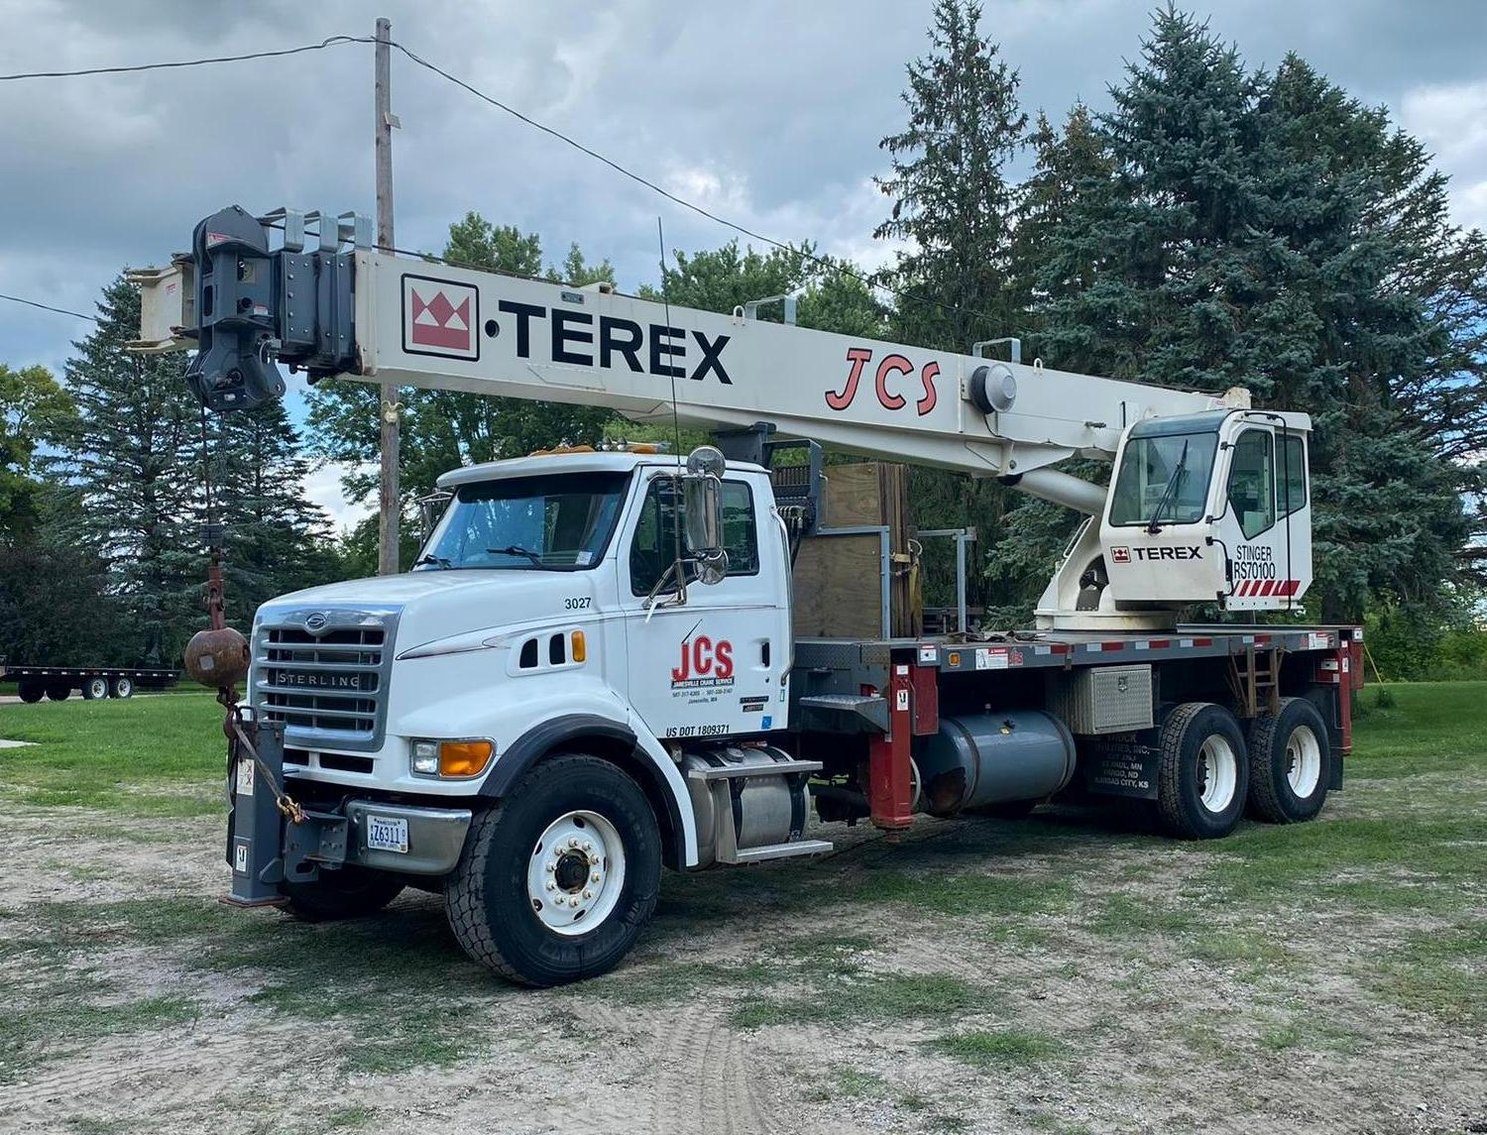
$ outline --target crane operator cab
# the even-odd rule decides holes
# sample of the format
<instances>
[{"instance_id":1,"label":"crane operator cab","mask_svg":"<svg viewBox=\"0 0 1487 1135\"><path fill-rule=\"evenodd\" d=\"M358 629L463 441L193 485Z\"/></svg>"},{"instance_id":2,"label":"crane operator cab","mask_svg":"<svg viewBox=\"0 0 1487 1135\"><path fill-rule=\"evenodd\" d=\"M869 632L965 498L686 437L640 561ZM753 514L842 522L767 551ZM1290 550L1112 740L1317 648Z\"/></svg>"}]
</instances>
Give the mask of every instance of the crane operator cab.
<instances>
[{"instance_id":1,"label":"crane operator cab","mask_svg":"<svg viewBox=\"0 0 1487 1135\"><path fill-rule=\"evenodd\" d=\"M1116 455L1115 472L1103 513L1077 535L1039 610L1041 623L1068 629L1168 626L1177 607L1208 602L1230 611L1286 610L1298 606L1312 579L1311 517L1307 459L1308 415L1237 409L1220 409L1190 415L1145 419L1128 428Z\"/></svg>"},{"instance_id":2,"label":"crane operator cab","mask_svg":"<svg viewBox=\"0 0 1487 1135\"><path fill-rule=\"evenodd\" d=\"M1117 454L1114 480L1100 528L1111 597L1118 604L1164 601L1217 602L1228 610L1285 610L1298 602L1312 580L1311 524L1306 441L1311 424L1307 415L1254 411L1218 410L1194 415L1141 421L1129 429Z\"/></svg>"}]
</instances>

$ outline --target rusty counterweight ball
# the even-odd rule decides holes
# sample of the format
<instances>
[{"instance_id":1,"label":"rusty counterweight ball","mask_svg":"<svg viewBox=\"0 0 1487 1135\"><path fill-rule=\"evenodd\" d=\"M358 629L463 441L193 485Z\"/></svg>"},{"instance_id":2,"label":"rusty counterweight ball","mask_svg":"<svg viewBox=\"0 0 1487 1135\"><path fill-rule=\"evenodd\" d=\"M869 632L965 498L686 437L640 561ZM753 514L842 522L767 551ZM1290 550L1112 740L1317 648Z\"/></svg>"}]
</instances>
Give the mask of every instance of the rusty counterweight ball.
<instances>
[{"instance_id":1,"label":"rusty counterweight ball","mask_svg":"<svg viewBox=\"0 0 1487 1135\"><path fill-rule=\"evenodd\" d=\"M246 678L249 667L249 648L246 639L234 628L200 630L189 641L184 654L184 666L189 677L210 688L233 687Z\"/></svg>"}]
</instances>

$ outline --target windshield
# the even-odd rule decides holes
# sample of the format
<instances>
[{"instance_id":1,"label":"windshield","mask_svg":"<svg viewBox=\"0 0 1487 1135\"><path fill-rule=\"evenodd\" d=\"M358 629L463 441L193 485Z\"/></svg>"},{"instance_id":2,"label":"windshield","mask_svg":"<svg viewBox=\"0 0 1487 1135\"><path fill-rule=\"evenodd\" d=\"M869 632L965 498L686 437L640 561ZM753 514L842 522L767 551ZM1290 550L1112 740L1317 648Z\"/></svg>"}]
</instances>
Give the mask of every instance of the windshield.
<instances>
[{"instance_id":1,"label":"windshield","mask_svg":"<svg viewBox=\"0 0 1487 1135\"><path fill-rule=\"evenodd\" d=\"M598 564L613 532L630 474L626 472L589 472L509 478L459 485L442 521L414 565L414 570L482 569L585 570Z\"/></svg>"},{"instance_id":2,"label":"windshield","mask_svg":"<svg viewBox=\"0 0 1487 1135\"><path fill-rule=\"evenodd\" d=\"M1110 522L1115 525L1194 523L1203 519L1217 441L1215 432L1132 438L1126 445L1114 487Z\"/></svg>"}]
</instances>

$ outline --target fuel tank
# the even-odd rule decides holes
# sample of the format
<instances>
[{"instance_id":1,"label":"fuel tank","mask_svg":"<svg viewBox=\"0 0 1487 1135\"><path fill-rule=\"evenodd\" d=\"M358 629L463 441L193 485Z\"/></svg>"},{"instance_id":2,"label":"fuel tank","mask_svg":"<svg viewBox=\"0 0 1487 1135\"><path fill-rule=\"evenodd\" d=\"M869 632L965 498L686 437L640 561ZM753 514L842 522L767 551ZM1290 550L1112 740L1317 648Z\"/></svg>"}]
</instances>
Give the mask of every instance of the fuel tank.
<instances>
[{"instance_id":1,"label":"fuel tank","mask_svg":"<svg viewBox=\"0 0 1487 1135\"><path fill-rule=\"evenodd\" d=\"M1018 709L1001 712L941 717L938 733L917 746L914 756L919 775L918 809L936 816L951 816L966 808L1015 801L1042 799L1064 788L1075 771L1076 753L1073 737L1061 721L1042 711Z\"/></svg>"}]
</instances>

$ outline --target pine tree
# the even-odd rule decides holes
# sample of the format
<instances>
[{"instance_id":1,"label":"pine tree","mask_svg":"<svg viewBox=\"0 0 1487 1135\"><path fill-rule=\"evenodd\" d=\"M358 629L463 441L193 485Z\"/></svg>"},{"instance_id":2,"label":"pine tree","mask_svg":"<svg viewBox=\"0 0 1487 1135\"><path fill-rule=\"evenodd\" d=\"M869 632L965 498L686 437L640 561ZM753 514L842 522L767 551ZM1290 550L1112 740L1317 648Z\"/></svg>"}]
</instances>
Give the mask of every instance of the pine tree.
<instances>
[{"instance_id":1,"label":"pine tree","mask_svg":"<svg viewBox=\"0 0 1487 1135\"><path fill-rule=\"evenodd\" d=\"M66 386L76 405L76 417L56 439L57 453L45 462L49 471L64 481L75 508L67 511L72 542L95 551L107 568L112 592L117 595L140 656L168 662L179 657L198 598L200 564L194 495L200 479L192 464L199 418L183 381L180 355L145 357L125 354L124 343L138 336L139 298L136 289L120 277L103 290L96 331L74 346L76 353L66 366Z\"/></svg>"},{"instance_id":2,"label":"pine tree","mask_svg":"<svg viewBox=\"0 0 1487 1135\"><path fill-rule=\"evenodd\" d=\"M973 340L995 338L1014 333L1023 304L1011 288L1010 252L1015 200L1004 169L1021 147L1028 119L1017 104L1018 75L999 59L999 46L978 31L982 8L972 0L937 0L929 33L931 54L908 65L908 88L902 96L909 117L904 131L883 138L879 145L892 156L892 174L876 183L893 202L890 217L875 229L875 237L904 239L912 243L886 277L898 293L893 321L895 338L912 344L966 352Z\"/></svg>"},{"instance_id":3,"label":"pine tree","mask_svg":"<svg viewBox=\"0 0 1487 1135\"><path fill-rule=\"evenodd\" d=\"M213 418L210 423L209 460L212 471L213 518L225 526L226 548L227 611L230 622L246 630L258 605L275 596L336 578L340 567L331 548L329 526L325 515L304 496L304 483L311 463L302 455L299 435L290 422L282 402L276 401ZM205 514L206 499L198 498L197 507Z\"/></svg>"},{"instance_id":4,"label":"pine tree","mask_svg":"<svg viewBox=\"0 0 1487 1135\"><path fill-rule=\"evenodd\" d=\"M1272 76L1247 72L1235 48L1221 43L1204 24L1169 7L1156 15L1152 34L1095 130L1112 166L1108 177L1084 177L1062 222L1043 240L1037 316L1039 348L1050 364L1210 391L1246 385L1262 405L1310 411L1314 420L1312 456L1319 610L1328 619L1359 618L1367 595L1387 592L1425 603L1439 588L1465 535L1459 500L1463 469L1449 460L1450 431L1431 418L1453 420L1461 431L1480 392L1480 320L1480 281L1472 279L1474 241L1446 229L1443 184L1413 142L1389 130L1384 112L1367 110L1292 57Z\"/></svg>"}]
</instances>

